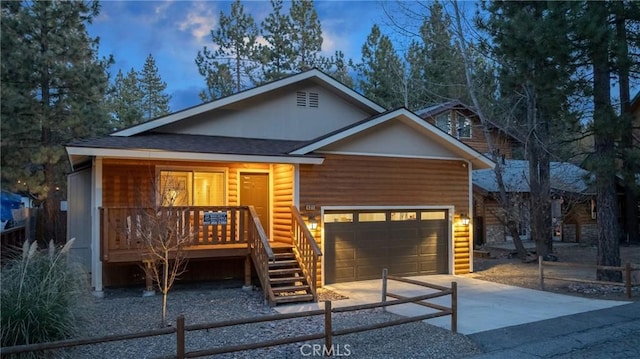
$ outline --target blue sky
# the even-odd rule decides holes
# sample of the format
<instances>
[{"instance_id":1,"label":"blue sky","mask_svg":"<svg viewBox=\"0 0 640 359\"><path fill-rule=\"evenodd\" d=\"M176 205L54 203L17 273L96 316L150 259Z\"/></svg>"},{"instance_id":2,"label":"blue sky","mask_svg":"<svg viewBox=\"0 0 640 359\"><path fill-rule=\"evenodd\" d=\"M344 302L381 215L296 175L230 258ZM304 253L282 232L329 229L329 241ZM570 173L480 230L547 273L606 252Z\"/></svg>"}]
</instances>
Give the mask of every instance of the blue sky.
<instances>
[{"instance_id":1,"label":"blue sky","mask_svg":"<svg viewBox=\"0 0 640 359\"><path fill-rule=\"evenodd\" d=\"M210 31L216 28L220 11L229 12L231 2L227 1L102 1L101 14L87 27L91 36L100 38L100 56L114 55L115 63L110 70L113 78L120 68L125 72L133 68L140 71L147 56L151 53L154 57L162 78L168 85L167 91L172 97L171 110L175 111L201 103L198 94L204 86L204 81L197 71L194 60L198 52L206 45L211 47ZM374 23L378 23L382 28L388 21L383 8L390 8L393 3L378 1L316 1L315 6L321 22L324 37L322 53L330 56L337 50L344 51L346 58L360 60L360 50ZM271 10L270 1L242 1L246 12L250 13L259 24Z\"/></svg>"}]
</instances>

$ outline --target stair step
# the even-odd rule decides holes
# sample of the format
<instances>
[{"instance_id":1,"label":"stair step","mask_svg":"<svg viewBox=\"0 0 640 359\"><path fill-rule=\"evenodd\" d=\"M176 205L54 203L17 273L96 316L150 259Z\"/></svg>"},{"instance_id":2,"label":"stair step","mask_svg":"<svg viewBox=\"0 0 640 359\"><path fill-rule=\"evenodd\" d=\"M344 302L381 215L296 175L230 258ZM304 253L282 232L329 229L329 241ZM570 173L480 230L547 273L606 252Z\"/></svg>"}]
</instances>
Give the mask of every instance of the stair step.
<instances>
[{"instance_id":1,"label":"stair step","mask_svg":"<svg viewBox=\"0 0 640 359\"><path fill-rule=\"evenodd\" d=\"M272 285L275 284L289 284L289 283L293 284L297 282L305 282L305 278L303 277L284 277L280 278L270 278L270 282Z\"/></svg>"},{"instance_id":2,"label":"stair step","mask_svg":"<svg viewBox=\"0 0 640 359\"><path fill-rule=\"evenodd\" d=\"M292 266L298 266L298 264L297 260L277 260L277 261L269 263L269 268L283 267Z\"/></svg>"},{"instance_id":3,"label":"stair step","mask_svg":"<svg viewBox=\"0 0 640 359\"><path fill-rule=\"evenodd\" d=\"M293 286L272 287L272 290L275 294L287 292L293 292L304 291L305 293L309 293L306 291L310 290L310 286L308 285L295 285Z\"/></svg>"},{"instance_id":4,"label":"stair step","mask_svg":"<svg viewBox=\"0 0 640 359\"><path fill-rule=\"evenodd\" d=\"M289 274L302 273L302 270L298 267L294 267L296 268L291 268L273 269L269 269L269 274L270 276L275 275L282 275Z\"/></svg>"},{"instance_id":5,"label":"stair step","mask_svg":"<svg viewBox=\"0 0 640 359\"><path fill-rule=\"evenodd\" d=\"M285 252L283 253L274 253L276 260L285 259L295 259L295 254L291 252Z\"/></svg>"},{"instance_id":6,"label":"stair step","mask_svg":"<svg viewBox=\"0 0 640 359\"><path fill-rule=\"evenodd\" d=\"M312 294L301 294L299 295L276 296L275 299L275 303L278 304L283 303L302 302L313 301L313 298L314 299Z\"/></svg>"}]
</instances>

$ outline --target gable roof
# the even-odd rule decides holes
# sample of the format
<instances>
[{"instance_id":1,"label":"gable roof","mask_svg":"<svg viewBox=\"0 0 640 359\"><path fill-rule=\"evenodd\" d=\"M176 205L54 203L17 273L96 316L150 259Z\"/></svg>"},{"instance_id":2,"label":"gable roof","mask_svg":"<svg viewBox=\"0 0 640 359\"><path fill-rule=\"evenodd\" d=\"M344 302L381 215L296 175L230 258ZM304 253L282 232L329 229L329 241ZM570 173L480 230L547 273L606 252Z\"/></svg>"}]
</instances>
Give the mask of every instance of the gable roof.
<instances>
[{"instance_id":1,"label":"gable roof","mask_svg":"<svg viewBox=\"0 0 640 359\"><path fill-rule=\"evenodd\" d=\"M320 137L306 144L291 152L291 154L298 155L304 155L315 151L320 150L324 147L342 140L373 127L394 120L399 120L421 131L431 140L472 163L474 167L481 168L493 168L495 164L487 157L481 154L465 144L450 136L446 136L441 130L405 108L398 108L400 109L391 110L369 118Z\"/></svg>"},{"instance_id":2,"label":"gable roof","mask_svg":"<svg viewBox=\"0 0 640 359\"><path fill-rule=\"evenodd\" d=\"M590 172L582 168L567 162L550 162L550 186L553 191L561 191L582 194L593 194L589 182ZM525 160L506 160L503 166L501 167L503 179L507 192L513 192L526 193L530 192L529 183L529 162ZM494 193L499 192L498 186L494 170L483 170L474 170L472 174L472 181L474 185L485 191Z\"/></svg>"},{"instance_id":3,"label":"gable roof","mask_svg":"<svg viewBox=\"0 0 640 359\"><path fill-rule=\"evenodd\" d=\"M454 100L442 103L423 108L414 112L422 118L435 117L440 114L453 110L465 110L473 113L477 116L476 111L471 107L465 104L459 100ZM504 126L497 123L489 119L484 119L490 126L495 128L503 132L503 133L519 142L523 143L524 142L514 131L509 129Z\"/></svg>"},{"instance_id":4,"label":"gable roof","mask_svg":"<svg viewBox=\"0 0 640 359\"><path fill-rule=\"evenodd\" d=\"M257 96L263 94L280 89L287 86L307 80L326 85L330 89L357 105L367 109L373 113L383 112L385 109L367 98L328 75L317 69L312 69L307 71L280 79L260 86L245 90L229 96L218 99L161 117L117 131L111 134L113 136L130 136L153 130L161 126L168 125L193 116Z\"/></svg>"}]
</instances>

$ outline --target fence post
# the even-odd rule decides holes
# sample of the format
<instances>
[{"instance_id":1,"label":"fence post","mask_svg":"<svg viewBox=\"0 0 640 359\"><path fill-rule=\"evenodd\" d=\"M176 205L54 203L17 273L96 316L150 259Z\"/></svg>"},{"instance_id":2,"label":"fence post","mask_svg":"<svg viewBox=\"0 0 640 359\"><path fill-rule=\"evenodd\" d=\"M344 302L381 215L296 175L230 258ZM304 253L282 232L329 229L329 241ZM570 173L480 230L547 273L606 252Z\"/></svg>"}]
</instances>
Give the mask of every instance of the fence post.
<instances>
[{"instance_id":1,"label":"fence post","mask_svg":"<svg viewBox=\"0 0 640 359\"><path fill-rule=\"evenodd\" d=\"M328 299L325 303L325 313L324 311L325 319L325 350L326 356L330 356L333 351L331 350L332 346L332 303Z\"/></svg>"},{"instance_id":2,"label":"fence post","mask_svg":"<svg viewBox=\"0 0 640 359\"><path fill-rule=\"evenodd\" d=\"M176 333L177 341L176 339L177 347L177 359L185 359L185 321L184 314L177 317Z\"/></svg>"},{"instance_id":3,"label":"fence post","mask_svg":"<svg viewBox=\"0 0 640 359\"><path fill-rule=\"evenodd\" d=\"M541 256L538 257L539 269L539 279L540 289L544 291L544 280L543 261L543 257Z\"/></svg>"},{"instance_id":4,"label":"fence post","mask_svg":"<svg viewBox=\"0 0 640 359\"><path fill-rule=\"evenodd\" d=\"M384 268L382 272L382 287L381 300L382 304L386 304L387 290L387 281L388 269ZM382 306L383 311L386 311L387 306Z\"/></svg>"},{"instance_id":5,"label":"fence post","mask_svg":"<svg viewBox=\"0 0 640 359\"><path fill-rule=\"evenodd\" d=\"M626 263L625 268L625 276L626 292L627 298L630 299L632 294L631 291L631 265L630 263Z\"/></svg>"},{"instance_id":6,"label":"fence post","mask_svg":"<svg viewBox=\"0 0 640 359\"><path fill-rule=\"evenodd\" d=\"M451 295L451 311L452 309L451 318L451 328L452 332L457 333L457 312L458 314L457 307L457 281L456 283L455 281L451 283L452 294Z\"/></svg>"}]
</instances>

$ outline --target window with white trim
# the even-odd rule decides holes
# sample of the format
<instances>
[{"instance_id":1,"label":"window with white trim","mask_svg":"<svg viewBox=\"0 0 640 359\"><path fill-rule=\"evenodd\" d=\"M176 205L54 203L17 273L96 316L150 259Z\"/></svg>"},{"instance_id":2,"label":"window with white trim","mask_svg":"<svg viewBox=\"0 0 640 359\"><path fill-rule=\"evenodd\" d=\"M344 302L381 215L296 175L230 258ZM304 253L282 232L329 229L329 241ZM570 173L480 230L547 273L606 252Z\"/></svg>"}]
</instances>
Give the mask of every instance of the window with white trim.
<instances>
[{"instance_id":1,"label":"window with white trim","mask_svg":"<svg viewBox=\"0 0 640 359\"><path fill-rule=\"evenodd\" d=\"M457 120L458 125L457 132L458 138L462 138L467 139L472 137L472 124L471 119L459 113L457 115L458 122Z\"/></svg>"},{"instance_id":2,"label":"window with white trim","mask_svg":"<svg viewBox=\"0 0 640 359\"><path fill-rule=\"evenodd\" d=\"M226 173L222 170L203 171L175 170L161 170L159 174L160 179L159 183L158 194L163 206L222 206L226 205Z\"/></svg>"},{"instance_id":3,"label":"window with white trim","mask_svg":"<svg viewBox=\"0 0 640 359\"><path fill-rule=\"evenodd\" d=\"M448 112L439 115L435 117L435 126L442 130L449 134L451 133L451 114L452 113Z\"/></svg>"}]
</instances>

